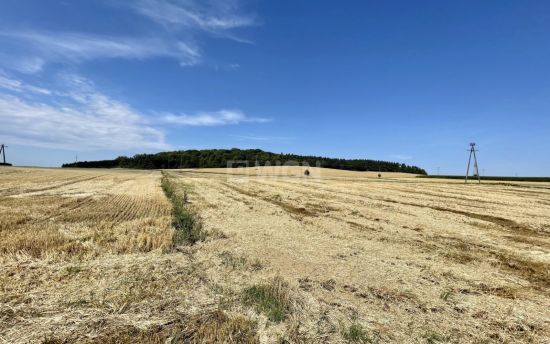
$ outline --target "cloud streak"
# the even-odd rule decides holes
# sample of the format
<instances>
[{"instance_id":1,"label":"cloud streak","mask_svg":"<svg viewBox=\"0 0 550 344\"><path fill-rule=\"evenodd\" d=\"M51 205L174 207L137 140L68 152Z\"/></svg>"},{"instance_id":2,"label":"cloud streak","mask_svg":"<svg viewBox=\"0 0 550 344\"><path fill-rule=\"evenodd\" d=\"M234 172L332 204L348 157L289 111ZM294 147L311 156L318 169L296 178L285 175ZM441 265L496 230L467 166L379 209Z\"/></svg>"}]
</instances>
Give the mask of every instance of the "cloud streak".
<instances>
[{"instance_id":1,"label":"cloud streak","mask_svg":"<svg viewBox=\"0 0 550 344\"><path fill-rule=\"evenodd\" d=\"M158 57L168 57L176 59L183 65L195 65L200 61L201 55L199 48L182 41L158 38L109 37L66 32L62 33L26 31L27 32L2 32L0 36L18 42L23 42L31 53L41 57L35 61L41 61L41 64L31 65L30 71L36 71L41 69L45 61L59 61L80 62L90 60L115 58L141 60Z\"/></svg>"},{"instance_id":2,"label":"cloud streak","mask_svg":"<svg viewBox=\"0 0 550 344\"><path fill-rule=\"evenodd\" d=\"M115 59L144 60L163 57L177 60L181 66L193 66L201 63L203 56L199 44L205 33L242 42L250 42L235 35L232 30L256 25L254 16L243 14L239 0L204 0L199 1L189 0L145 0L127 1L105 0L110 3L119 3L126 11L125 15L132 15L137 23L130 35L119 34L109 35L91 32L83 33L69 31L46 31L35 28L15 32L0 29L0 62L4 67L30 74L40 72L47 64L55 63L75 64L100 59ZM138 34L145 27L147 34Z\"/></svg>"},{"instance_id":3,"label":"cloud streak","mask_svg":"<svg viewBox=\"0 0 550 344\"><path fill-rule=\"evenodd\" d=\"M243 14L239 12L238 2L229 0L209 1L193 1L187 0L181 1L159 0L139 0L130 4L131 8L138 13L164 26L169 26L177 28L186 27L196 28L206 31L220 31L251 26L256 24L255 20L252 16Z\"/></svg>"},{"instance_id":4,"label":"cloud streak","mask_svg":"<svg viewBox=\"0 0 550 344\"><path fill-rule=\"evenodd\" d=\"M43 88L25 84L18 80L12 79L4 75L0 71L0 88L6 89L12 91L21 93L22 92L27 92L43 94L52 94L49 90Z\"/></svg>"},{"instance_id":5,"label":"cloud streak","mask_svg":"<svg viewBox=\"0 0 550 344\"><path fill-rule=\"evenodd\" d=\"M187 126L208 126L231 125L248 122L263 123L271 121L265 118L249 117L239 110L221 110L214 112L202 112L192 115L183 114L179 115L171 114L165 114L161 115L160 120L165 123Z\"/></svg>"}]
</instances>

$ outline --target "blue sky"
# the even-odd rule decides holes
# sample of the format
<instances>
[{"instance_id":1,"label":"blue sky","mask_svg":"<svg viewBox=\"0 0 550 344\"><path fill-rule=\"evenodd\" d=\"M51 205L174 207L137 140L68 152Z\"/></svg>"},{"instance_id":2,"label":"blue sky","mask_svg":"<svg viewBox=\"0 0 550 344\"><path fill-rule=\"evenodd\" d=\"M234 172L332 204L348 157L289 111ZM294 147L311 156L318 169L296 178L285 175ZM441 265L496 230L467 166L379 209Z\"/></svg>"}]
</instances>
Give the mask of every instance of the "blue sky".
<instances>
[{"instance_id":1,"label":"blue sky","mask_svg":"<svg viewBox=\"0 0 550 344\"><path fill-rule=\"evenodd\" d=\"M144 152L198 148L259 148L271 151L349 158L367 158L398 161L425 167L430 173L464 173L469 142L478 142L480 167L487 175L550 175L550 1L401 1L133 0L62 1L44 0L2 0L0 15L0 141L8 145L8 160L14 164L52 166L73 160L77 153L79 160L104 159Z\"/></svg>"}]
</instances>

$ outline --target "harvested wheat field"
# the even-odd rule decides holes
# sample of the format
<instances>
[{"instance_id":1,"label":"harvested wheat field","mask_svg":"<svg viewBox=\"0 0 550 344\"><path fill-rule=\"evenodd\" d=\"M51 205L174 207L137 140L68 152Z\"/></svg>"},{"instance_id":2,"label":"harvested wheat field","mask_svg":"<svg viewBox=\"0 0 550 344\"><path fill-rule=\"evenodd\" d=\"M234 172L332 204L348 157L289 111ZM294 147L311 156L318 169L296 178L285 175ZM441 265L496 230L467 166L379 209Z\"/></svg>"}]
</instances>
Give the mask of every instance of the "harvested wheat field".
<instances>
[{"instance_id":1,"label":"harvested wheat field","mask_svg":"<svg viewBox=\"0 0 550 344\"><path fill-rule=\"evenodd\" d=\"M152 171L0 168L0 342L13 343L389 343L547 343L550 339L550 183L494 183L465 185L459 181L409 178L412 176L333 171L312 168L310 177L303 177L303 168L295 168L279 174L279 167L268 168Z\"/></svg>"},{"instance_id":2,"label":"harvested wheat field","mask_svg":"<svg viewBox=\"0 0 550 344\"><path fill-rule=\"evenodd\" d=\"M415 178L416 175L407 173L387 172L375 172L371 171L367 172L363 172L343 170L314 167L292 166L286 166L264 166L240 168L206 168L200 169L200 172L205 173L219 173L235 175L266 176L304 176L304 173L307 169L310 173L309 177L326 178L369 178L378 177L378 174L385 178Z\"/></svg>"}]
</instances>

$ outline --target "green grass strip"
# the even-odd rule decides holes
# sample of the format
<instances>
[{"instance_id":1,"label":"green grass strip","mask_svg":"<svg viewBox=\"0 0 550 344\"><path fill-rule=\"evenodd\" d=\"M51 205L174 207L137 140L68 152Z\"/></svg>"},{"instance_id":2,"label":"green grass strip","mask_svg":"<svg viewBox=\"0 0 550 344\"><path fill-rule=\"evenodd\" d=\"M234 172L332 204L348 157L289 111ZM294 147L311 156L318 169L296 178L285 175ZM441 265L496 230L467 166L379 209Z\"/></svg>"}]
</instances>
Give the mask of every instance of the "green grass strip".
<instances>
[{"instance_id":1,"label":"green grass strip","mask_svg":"<svg viewBox=\"0 0 550 344\"><path fill-rule=\"evenodd\" d=\"M173 237L173 243L175 246L182 245L192 245L197 242L205 240L206 236L206 233L203 228L201 220L197 213L190 208L187 202L187 198L185 192L183 196L179 195L176 187L166 174L163 173L161 181L161 186L165 194L172 204L172 225L175 229L175 233Z\"/></svg>"}]
</instances>

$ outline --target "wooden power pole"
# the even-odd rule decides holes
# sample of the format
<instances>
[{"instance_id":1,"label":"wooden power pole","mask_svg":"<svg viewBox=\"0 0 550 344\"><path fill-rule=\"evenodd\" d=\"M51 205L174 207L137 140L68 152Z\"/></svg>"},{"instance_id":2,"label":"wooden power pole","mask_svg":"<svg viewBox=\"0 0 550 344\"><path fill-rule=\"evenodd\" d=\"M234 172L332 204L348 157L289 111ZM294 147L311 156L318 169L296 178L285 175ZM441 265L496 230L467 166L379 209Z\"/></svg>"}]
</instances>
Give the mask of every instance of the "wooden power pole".
<instances>
[{"instance_id":1,"label":"wooden power pole","mask_svg":"<svg viewBox=\"0 0 550 344\"><path fill-rule=\"evenodd\" d=\"M470 147L469 152L470 152L469 157L466 174L465 179L465 184L466 182L467 184L469 175L471 162L473 155L474 161L474 167L475 175L473 176L477 176L479 184L481 182L478 165L476 153L476 144L474 143L470 143Z\"/></svg>"}]
</instances>

